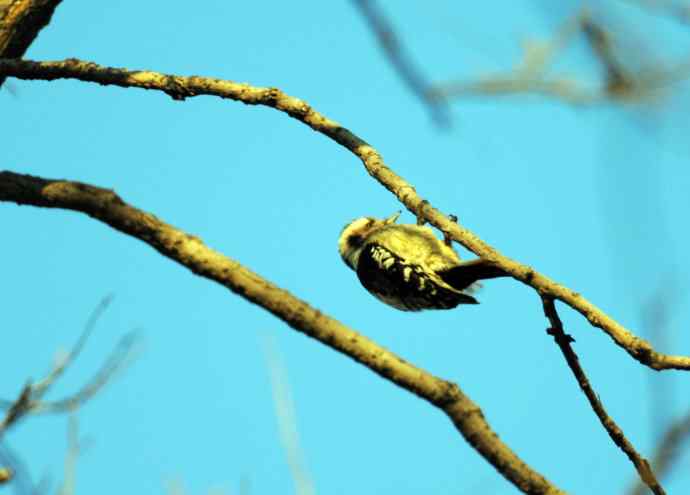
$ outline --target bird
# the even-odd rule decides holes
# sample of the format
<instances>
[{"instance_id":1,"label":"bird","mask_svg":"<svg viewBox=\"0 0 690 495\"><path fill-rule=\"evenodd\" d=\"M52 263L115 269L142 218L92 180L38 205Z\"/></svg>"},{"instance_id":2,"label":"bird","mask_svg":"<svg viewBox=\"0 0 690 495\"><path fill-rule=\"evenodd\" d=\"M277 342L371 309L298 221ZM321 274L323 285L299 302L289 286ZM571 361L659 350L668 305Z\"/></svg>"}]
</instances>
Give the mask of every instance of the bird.
<instances>
[{"instance_id":1,"label":"bird","mask_svg":"<svg viewBox=\"0 0 690 495\"><path fill-rule=\"evenodd\" d=\"M480 303L471 294L477 287L478 280L506 276L505 272L481 259L462 261L451 245L450 239L446 234L441 241L428 226L416 224L395 224L401 213L397 212L388 218L360 217L346 225L339 236L338 245L339 254L347 266L355 271L363 287L383 303L403 311L418 311L430 309L451 309L463 304L476 304Z\"/></svg>"}]
</instances>

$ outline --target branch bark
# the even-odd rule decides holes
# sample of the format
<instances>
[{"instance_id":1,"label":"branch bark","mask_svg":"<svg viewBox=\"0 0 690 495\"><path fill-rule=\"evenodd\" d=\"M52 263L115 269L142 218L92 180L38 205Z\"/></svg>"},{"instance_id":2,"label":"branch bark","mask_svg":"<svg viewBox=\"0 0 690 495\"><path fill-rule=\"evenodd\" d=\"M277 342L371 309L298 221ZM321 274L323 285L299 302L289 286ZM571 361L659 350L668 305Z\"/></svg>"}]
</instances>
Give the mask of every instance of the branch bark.
<instances>
[{"instance_id":1,"label":"branch bark","mask_svg":"<svg viewBox=\"0 0 690 495\"><path fill-rule=\"evenodd\" d=\"M349 150L362 161L368 173L392 193L415 215L419 212L423 200L412 185L390 169L376 150L365 141L337 123L316 111L304 101L286 94L276 88L263 88L230 81L196 76L184 77L148 71L134 71L100 66L96 64L73 59L55 62L42 62L0 59L0 75L32 80L76 79L100 84L163 91L177 100L199 95L212 95L253 105L269 106L285 113L338 143ZM578 293L558 283L528 266L505 256L469 230L452 221L433 207L424 205L423 212L424 219L474 253L507 273L515 279L535 289L539 294L559 300L583 315L593 326L601 329L619 346L641 363L655 370L677 369L690 371L690 357L658 353L650 343L634 334Z\"/></svg>"},{"instance_id":2,"label":"branch bark","mask_svg":"<svg viewBox=\"0 0 690 495\"><path fill-rule=\"evenodd\" d=\"M499 438L486 421L480 408L455 384L436 377L406 362L401 358L244 267L239 263L208 247L198 238L183 232L165 223L154 216L127 204L112 191L76 182L46 179L4 171L0 173L0 201L10 201L22 205L67 209L82 212L150 245L163 255L179 263L198 275L213 280L253 303L267 310L295 329L364 365L384 378L411 392L445 412L467 442L471 445L507 479L523 492L529 494L560 494L564 493L525 463Z\"/></svg>"},{"instance_id":3,"label":"branch bark","mask_svg":"<svg viewBox=\"0 0 690 495\"><path fill-rule=\"evenodd\" d=\"M541 297L545 314L551 325L546 332L553 336L574 376L602 425L613 441L626 455L634 465L642 482L646 484L655 495L665 495L665 491L658 481L647 460L641 456L627 438L622 430L608 414L599 398L593 389L586 375L579 362L579 358L572 348L571 343L575 341L571 336L565 333L562 323L555 306L553 299L546 297Z\"/></svg>"}]
</instances>

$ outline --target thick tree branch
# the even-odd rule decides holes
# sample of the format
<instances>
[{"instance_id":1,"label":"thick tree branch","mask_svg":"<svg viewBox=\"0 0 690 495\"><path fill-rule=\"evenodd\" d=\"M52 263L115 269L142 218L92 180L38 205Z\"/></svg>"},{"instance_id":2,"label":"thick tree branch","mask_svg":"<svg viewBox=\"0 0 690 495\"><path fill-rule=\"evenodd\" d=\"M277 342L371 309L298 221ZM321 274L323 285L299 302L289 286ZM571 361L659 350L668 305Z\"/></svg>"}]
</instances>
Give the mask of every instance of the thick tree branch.
<instances>
[{"instance_id":1,"label":"thick tree branch","mask_svg":"<svg viewBox=\"0 0 690 495\"><path fill-rule=\"evenodd\" d=\"M552 298L542 297L544 312L551 325L546 331L553 336L574 376L602 425L613 441L626 455L634 465L641 479L655 495L665 495L665 491L656 478L647 460L643 458L625 436L622 430L608 414L591 385L579 362L579 358L572 348L571 343L575 341L570 335L566 334Z\"/></svg>"},{"instance_id":2,"label":"thick tree branch","mask_svg":"<svg viewBox=\"0 0 690 495\"><path fill-rule=\"evenodd\" d=\"M146 71L133 71L106 67L73 59L58 62L37 62L22 60L0 60L0 75L29 79L52 80L66 78L98 83L163 91L177 99L200 95L213 95L242 102L251 105L262 105L276 108L339 143L361 159L368 173L392 193L412 212L417 214L423 200L416 192L413 186L395 173L385 164L381 155L366 142L345 128L314 110L310 105L275 88L261 88L231 81L192 76L188 77L168 75ZM583 315L594 326L601 329L638 361L656 370L675 369L690 370L690 357L667 355L655 351L649 342L635 335L576 292L559 284L529 267L505 256L471 232L454 222L437 210L430 206L424 208L424 218L466 248L545 296L560 300ZM6 183L6 188L17 187Z\"/></svg>"},{"instance_id":3,"label":"thick tree branch","mask_svg":"<svg viewBox=\"0 0 690 495\"><path fill-rule=\"evenodd\" d=\"M324 314L242 266L237 262L208 247L198 238L183 232L163 222L150 214L126 204L112 191L76 182L45 179L0 171L0 201L11 201L20 204L73 210L85 213L124 233L144 241L165 256L181 264L197 274L214 281L267 310L297 330L319 341L361 363L381 376L424 399L445 412L466 440L505 477L526 494L552 494L563 493L538 473L525 464L491 429L478 406L467 397L457 385L438 378L412 365L336 320Z\"/></svg>"}]
</instances>

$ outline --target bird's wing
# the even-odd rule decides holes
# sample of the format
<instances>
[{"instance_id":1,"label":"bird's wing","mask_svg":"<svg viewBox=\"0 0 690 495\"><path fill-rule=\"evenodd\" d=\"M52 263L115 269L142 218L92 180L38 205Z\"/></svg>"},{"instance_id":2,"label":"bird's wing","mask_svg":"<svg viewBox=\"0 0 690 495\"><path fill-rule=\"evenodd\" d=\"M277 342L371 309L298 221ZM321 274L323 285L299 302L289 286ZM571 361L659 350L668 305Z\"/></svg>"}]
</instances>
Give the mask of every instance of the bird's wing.
<instances>
[{"instance_id":1,"label":"bird's wing","mask_svg":"<svg viewBox=\"0 0 690 495\"><path fill-rule=\"evenodd\" d=\"M478 259L464 262L457 266L446 270L436 272L447 284L458 290L465 290L480 280L508 276L503 270L491 265L483 259Z\"/></svg>"},{"instance_id":2,"label":"bird's wing","mask_svg":"<svg viewBox=\"0 0 690 495\"><path fill-rule=\"evenodd\" d=\"M363 247L358 260L357 271L358 278L364 287L384 302L399 309L413 311L431 308L452 308L462 303L467 304L479 304L476 299L449 286L433 272L425 271L421 266L408 263L394 253L377 243L369 243Z\"/></svg>"}]
</instances>

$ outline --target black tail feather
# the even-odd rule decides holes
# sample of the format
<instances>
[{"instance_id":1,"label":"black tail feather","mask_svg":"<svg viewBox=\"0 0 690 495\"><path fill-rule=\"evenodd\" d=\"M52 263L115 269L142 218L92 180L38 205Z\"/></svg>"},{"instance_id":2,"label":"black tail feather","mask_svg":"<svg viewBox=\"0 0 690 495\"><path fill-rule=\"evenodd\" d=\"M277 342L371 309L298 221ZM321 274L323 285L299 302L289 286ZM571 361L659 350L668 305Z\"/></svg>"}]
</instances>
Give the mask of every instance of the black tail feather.
<instances>
[{"instance_id":1,"label":"black tail feather","mask_svg":"<svg viewBox=\"0 0 690 495\"><path fill-rule=\"evenodd\" d=\"M450 269L438 272L438 275L447 283L457 290L464 290L480 280L509 276L506 272L499 268L490 264L485 260L479 259L468 261Z\"/></svg>"}]
</instances>

